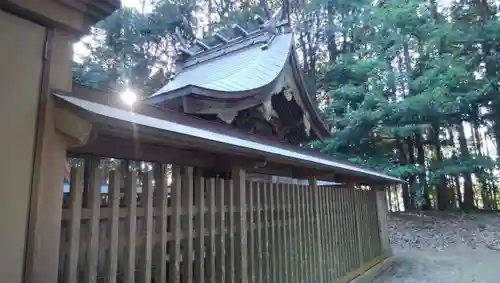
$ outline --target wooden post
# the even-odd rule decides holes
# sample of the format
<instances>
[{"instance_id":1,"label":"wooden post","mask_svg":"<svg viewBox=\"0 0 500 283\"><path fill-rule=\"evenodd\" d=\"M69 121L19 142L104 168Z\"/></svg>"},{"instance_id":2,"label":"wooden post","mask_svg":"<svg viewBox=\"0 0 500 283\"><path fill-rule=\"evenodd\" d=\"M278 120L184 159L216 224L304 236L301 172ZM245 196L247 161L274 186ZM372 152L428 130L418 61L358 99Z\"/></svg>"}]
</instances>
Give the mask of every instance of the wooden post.
<instances>
[{"instance_id":1,"label":"wooden post","mask_svg":"<svg viewBox=\"0 0 500 283\"><path fill-rule=\"evenodd\" d=\"M141 198L142 205L145 209L145 213L143 229L144 244L142 258L142 270L140 282L151 282L152 274L152 257L153 237L152 239L153 231L153 181L153 170L148 171L143 173L143 177L142 181L143 185L142 189Z\"/></svg>"},{"instance_id":2,"label":"wooden post","mask_svg":"<svg viewBox=\"0 0 500 283\"><path fill-rule=\"evenodd\" d=\"M215 183L215 179L212 178L207 181L207 190L208 212L208 228L209 238L207 256L207 282L216 282L216 258L217 254L216 249L216 238L215 240L216 232L216 211L217 209L216 204Z\"/></svg>"},{"instance_id":3,"label":"wooden post","mask_svg":"<svg viewBox=\"0 0 500 283\"><path fill-rule=\"evenodd\" d=\"M226 272L225 268L226 264L225 261L226 257L225 240L226 231L225 224L225 208L224 199L225 195L224 192L225 188L225 184L224 180L218 179L216 181L216 204L218 212L217 217L216 228L218 233L218 237L216 243L216 254L217 252L216 261L216 271L217 275L216 282L226 283Z\"/></svg>"},{"instance_id":4,"label":"wooden post","mask_svg":"<svg viewBox=\"0 0 500 283\"><path fill-rule=\"evenodd\" d=\"M263 283L264 278L263 273L264 268L263 255L263 251L262 246L264 242L263 237L262 238L263 233L262 229L265 228L265 223L263 226L262 219L262 215L266 216L265 215L265 203L263 200L263 190L264 184L263 182L259 182L256 189L255 194L256 207L257 211L256 226L256 259L257 267L256 265L257 273L257 277L256 282Z\"/></svg>"},{"instance_id":5,"label":"wooden post","mask_svg":"<svg viewBox=\"0 0 500 283\"><path fill-rule=\"evenodd\" d=\"M93 156L90 160L90 181L89 185L90 201L91 216L89 220L90 232L86 269L84 274L85 282L93 283L97 281L99 243L99 224L100 220L101 190L101 185L103 173L102 167L100 163L101 159Z\"/></svg>"},{"instance_id":6,"label":"wooden post","mask_svg":"<svg viewBox=\"0 0 500 283\"><path fill-rule=\"evenodd\" d=\"M108 205L111 209L111 212L109 220L108 231L110 243L109 251L106 260L106 276L109 283L116 283L117 279L118 263L118 245L119 233L120 191L120 166L118 169L114 170L109 173L109 198ZM68 283L77 281L75 276L74 281L68 281Z\"/></svg>"},{"instance_id":7,"label":"wooden post","mask_svg":"<svg viewBox=\"0 0 500 283\"><path fill-rule=\"evenodd\" d=\"M195 228L197 235L195 241L195 245L194 249L195 251L194 282L203 283L205 279L204 275L205 269L205 245L204 241L205 235L204 221L205 211L205 198L204 189L205 181L203 177L199 174L201 170L196 170L197 172L194 185L195 185L195 202L198 212L195 218L196 219Z\"/></svg>"},{"instance_id":8,"label":"wooden post","mask_svg":"<svg viewBox=\"0 0 500 283\"><path fill-rule=\"evenodd\" d=\"M59 259L59 254L61 219L63 198L62 189L65 172L64 170L67 144L65 137L55 129L55 112L50 88L58 88L71 91L71 72L72 42L74 38L68 33L50 31L46 43L51 49L44 63L42 79L38 105L37 125L31 189L31 197L19 201L16 195L9 196L8 201L24 212L28 211L27 202L30 201L27 237L26 257L24 282L57 282ZM15 246L4 251L13 263L10 267L13 271L1 270L6 275L18 271L18 260L23 260L10 253L12 248L16 251L23 248ZM25 158L17 154L14 145L10 144L7 148L16 154L16 162ZM29 180L29 176L21 175L21 171L16 171L17 185L19 185L20 179ZM18 97L37 97L38 93L23 93L18 93ZM43 39L39 47L39 55L33 54L42 58L43 54ZM24 219L11 229L14 233L20 225L25 225ZM32 69L40 68L37 62L33 61ZM8 205L3 207L4 211L12 211ZM9 176L9 171L3 170L3 176ZM5 188L9 187L9 181L2 183ZM25 119L29 119L30 112L26 112ZM14 238L10 238L8 242L3 242L8 245L10 241L14 242ZM3 280L10 280L14 277L8 276ZM16 163L15 170L23 170L18 167ZM17 187L18 193L24 188ZM22 39L25 44L24 38L28 38L25 34ZM23 127L27 127L27 123L23 122ZM35 27L31 27L31 31L35 31ZM24 135L16 137L23 139ZM53 57L49 54L58 54ZM29 37L37 35L33 33ZM24 150L24 153L32 154Z\"/></svg>"},{"instance_id":9,"label":"wooden post","mask_svg":"<svg viewBox=\"0 0 500 283\"><path fill-rule=\"evenodd\" d=\"M236 282L246 283L248 282L247 265L247 238L246 205L246 175L244 170L240 167L234 167L232 170L232 175L235 197L235 204L238 211L238 217L235 222L236 230L235 255L236 264L235 265L235 274Z\"/></svg>"},{"instance_id":10,"label":"wooden post","mask_svg":"<svg viewBox=\"0 0 500 283\"><path fill-rule=\"evenodd\" d=\"M137 216L137 173L135 168L127 168L128 174L126 182L126 197L127 201L128 213L126 220L126 229L127 233L126 246L126 258L124 270L125 270L124 277L124 283L133 283L135 280L136 256L136 238L137 230L136 232L137 222L136 224Z\"/></svg>"},{"instance_id":11,"label":"wooden post","mask_svg":"<svg viewBox=\"0 0 500 283\"><path fill-rule=\"evenodd\" d=\"M315 250L317 254L316 256L317 262L317 266L319 274L319 282L324 282L323 265L323 261L321 235L321 231L320 210L319 212L320 204L318 194L319 194L317 184L316 178L310 178L309 181L310 188L313 194L314 211L315 225L315 230L314 232L316 244Z\"/></svg>"},{"instance_id":12,"label":"wooden post","mask_svg":"<svg viewBox=\"0 0 500 283\"><path fill-rule=\"evenodd\" d=\"M170 267L170 271L169 278L168 282L180 283L180 273L181 251L181 209L182 205L181 201L182 181L181 176L180 167L176 165L172 165L172 184L171 195L173 212L172 216L172 220L173 240L171 244Z\"/></svg>"},{"instance_id":13,"label":"wooden post","mask_svg":"<svg viewBox=\"0 0 500 283\"><path fill-rule=\"evenodd\" d=\"M193 194L194 190L193 183L193 167L184 167L184 172L182 182L182 194L183 208L187 210L187 214L182 216L182 220L184 223L184 225L180 224L187 230L185 232L187 236L186 239L186 245L182 248L184 249L182 258L183 276L183 282L193 282L193 264L194 258L193 251L194 247L193 238L193 218L194 214L193 207Z\"/></svg>"},{"instance_id":14,"label":"wooden post","mask_svg":"<svg viewBox=\"0 0 500 283\"><path fill-rule=\"evenodd\" d=\"M66 272L64 282L69 283L76 282L78 277L78 262L80 238L81 217L82 205L83 183L83 164L79 164L79 165L71 169L70 199L70 204L71 218L69 222L69 245L68 258L66 261Z\"/></svg>"},{"instance_id":15,"label":"wooden post","mask_svg":"<svg viewBox=\"0 0 500 283\"><path fill-rule=\"evenodd\" d=\"M166 170L167 165L159 164L155 164L155 191L157 194L156 203L156 207L159 208L160 214L159 219L157 223L159 231L159 248L154 252L156 253L155 257L156 265L155 282L160 283L167 283L167 240L168 232L167 234L168 226L168 185L166 181Z\"/></svg>"},{"instance_id":16,"label":"wooden post","mask_svg":"<svg viewBox=\"0 0 500 283\"><path fill-rule=\"evenodd\" d=\"M376 199L377 213L379 224L379 229L382 252L387 256L392 255L392 250L390 245L388 227L388 211L387 206L386 195L385 190L381 189L375 191L376 195Z\"/></svg>"},{"instance_id":17,"label":"wooden post","mask_svg":"<svg viewBox=\"0 0 500 283\"><path fill-rule=\"evenodd\" d=\"M356 191L354 192L354 196L355 216L354 214L355 220L357 233L358 243L358 254L359 262L360 266L362 266L364 262L363 251L363 245L364 247L363 238L363 229L362 225L364 225L362 222L362 218L363 208L364 204L362 198L362 191Z\"/></svg>"}]
</instances>

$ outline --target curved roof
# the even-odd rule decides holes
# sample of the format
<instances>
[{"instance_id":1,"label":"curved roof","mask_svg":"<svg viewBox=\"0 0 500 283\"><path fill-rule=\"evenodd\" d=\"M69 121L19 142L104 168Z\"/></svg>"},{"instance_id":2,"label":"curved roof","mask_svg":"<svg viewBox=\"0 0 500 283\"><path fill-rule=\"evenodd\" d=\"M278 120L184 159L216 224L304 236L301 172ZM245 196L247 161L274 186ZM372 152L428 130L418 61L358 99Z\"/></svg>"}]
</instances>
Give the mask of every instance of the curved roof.
<instances>
[{"instance_id":1,"label":"curved roof","mask_svg":"<svg viewBox=\"0 0 500 283\"><path fill-rule=\"evenodd\" d=\"M255 43L247 47L228 53L224 53L224 50L218 52L225 56L214 56L206 61L197 64L193 64L184 69L178 74L166 85L156 92L153 96L160 96L187 87L194 87L206 90L221 92L244 92L263 87L269 84L277 78L283 69L290 54L293 41L292 33L276 35L271 44L266 48L262 48L262 44L257 44L258 42L265 44L266 41L255 39ZM192 59L193 60L203 60L203 58ZM169 99L168 95L163 98Z\"/></svg>"},{"instance_id":2,"label":"curved roof","mask_svg":"<svg viewBox=\"0 0 500 283\"><path fill-rule=\"evenodd\" d=\"M295 52L293 35L287 25L287 21L278 23L274 18L260 26L258 30L248 32L236 24L233 28L240 36L229 40L217 32L214 36L218 44L210 46L196 39L194 46L188 49L183 45L179 46L180 56L178 62L178 73L164 86L145 100L153 104L182 109L185 113L208 114L217 114L228 109L234 112L260 105L274 95L280 93L287 88L292 88L297 95L296 100L303 112L308 113L312 123L311 128L315 134L315 138L323 139L330 136L330 131L320 116L305 84L301 68L297 61ZM288 121L292 124L298 124Z\"/></svg>"}]
</instances>

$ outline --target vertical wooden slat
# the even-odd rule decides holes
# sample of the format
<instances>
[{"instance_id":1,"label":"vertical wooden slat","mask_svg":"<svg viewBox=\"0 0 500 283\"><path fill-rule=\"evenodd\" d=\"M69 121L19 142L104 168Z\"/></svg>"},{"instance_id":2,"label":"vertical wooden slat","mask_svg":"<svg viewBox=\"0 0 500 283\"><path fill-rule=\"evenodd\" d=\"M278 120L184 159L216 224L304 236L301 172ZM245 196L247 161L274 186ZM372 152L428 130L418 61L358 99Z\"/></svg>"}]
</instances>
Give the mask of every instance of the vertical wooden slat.
<instances>
[{"instance_id":1,"label":"vertical wooden slat","mask_svg":"<svg viewBox=\"0 0 500 283\"><path fill-rule=\"evenodd\" d=\"M201 176L197 176L195 182L195 187L196 205L198 212L196 219L196 229L197 235L196 240L196 244L194 248L195 251L194 282L200 283L204 283L204 279L205 247L204 240L205 236L204 221L205 208L204 199L204 180Z\"/></svg>"},{"instance_id":2,"label":"vertical wooden slat","mask_svg":"<svg viewBox=\"0 0 500 283\"><path fill-rule=\"evenodd\" d=\"M349 198L349 209L348 214L349 212L350 232L351 235L356 235L356 213L355 208L356 210L356 196L355 198L356 190L353 188L349 188L349 190L347 190ZM351 265L350 269L354 269L362 265L359 261L358 263L358 257L355 253L351 253L350 261ZM358 246L362 244L363 243L357 243L359 242L358 237L349 237L351 249L353 251L355 251ZM360 225L363 225L362 221Z\"/></svg>"},{"instance_id":3,"label":"vertical wooden slat","mask_svg":"<svg viewBox=\"0 0 500 283\"><path fill-rule=\"evenodd\" d=\"M251 282L255 282L256 279L255 274L256 261L255 260L255 234L254 215L255 211L254 206L254 201L253 197L256 184L255 182L247 182L246 196L247 204L247 213L246 213L248 217L247 221L248 225L247 224L248 234L247 232L248 238L248 262L247 260L248 268L248 280Z\"/></svg>"},{"instance_id":4,"label":"vertical wooden slat","mask_svg":"<svg viewBox=\"0 0 500 283\"><path fill-rule=\"evenodd\" d=\"M347 228L343 230L344 236L342 244L345 248L344 260L346 272L350 272L350 271L355 269L352 265L352 259L355 258L356 252L356 247L352 245L353 241L351 240L357 236L353 231L352 227L355 223L353 217L354 213L352 213L354 205L351 201L350 194L352 192L352 188L343 188L343 198L342 205L343 211L342 213L344 226Z\"/></svg>"},{"instance_id":5,"label":"vertical wooden slat","mask_svg":"<svg viewBox=\"0 0 500 283\"><path fill-rule=\"evenodd\" d=\"M247 240L246 197L246 175L244 170L238 166L232 169L232 176L234 185L235 201L236 206L238 209L238 217L236 220L236 233L237 239L235 249L235 253L236 265L235 263L236 282L244 283L248 282L247 262L248 252Z\"/></svg>"},{"instance_id":6,"label":"vertical wooden slat","mask_svg":"<svg viewBox=\"0 0 500 283\"><path fill-rule=\"evenodd\" d=\"M293 229L292 230L293 225L292 221L293 217L292 208L293 210L293 202L292 204L293 199L292 197L294 184L289 184L285 193L286 212L285 217L287 225L287 229L284 230L287 236L286 249L289 253L288 266L289 278L289 282L295 282L295 275L296 271L294 268L294 264L296 256L296 247L293 246L292 243L295 236Z\"/></svg>"},{"instance_id":7,"label":"vertical wooden slat","mask_svg":"<svg viewBox=\"0 0 500 283\"><path fill-rule=\"evenodd\" d=\"M143 225L144 246L143 249L141 272L141 282L151 282L152 274L152 246L153 224L153 170L148 171L143 173L142 183L143 185L141 196L142 207L143 206L145 210L145 225Z\"/></svg>"},{"instance_id":8,"label":"vertical wooden slat","mask_svg":"<svg viewBox=\"0 0 500 283\"><path fill-rule=\"evenodd\" d=\"M186 236L185 242L182 265L183 269L183 283L189 283L193 282L193 261L194 257L193 252L194 245L193 238L193 191L194 191L193 184L193 167L185 167L183 177L183 205L184 209L187 210L187 215L183 216L184 225L183 225L186 229Z\"/></svg>"},{"instance_id":9,"label":"vertical wooden slat","mask_svg":"<svg viewBox=\"0 0 500 283\"><path fill-rule=\"evenodd\" d=\"M353 253L352 249L348 246L349 237L351 237L345 229L342 230L343 234L342 245L344 248L343 258L344 266L344 273L346 273L350 271L349 265L348 262ZM348 189L343 189L342 200L342 213L341 213L343 220L343 227L348 227L349 223L348 214L348 196L347 198Z\"/></svg>"},{"instance_id":10,"label":"vertical wooden slat","mask_svg":"<svg viewBox=\"0 0 500 283\"><path fill-rule=\"evenodd\" d=\"M332 205L333 205L334 192L335 188L333 187L327 187L327 222L329 250L330 258L330 264L329 268L331 276L332 283L336 278L335 269L335 259L336 259L334 246L335 244L334 229L335 229L333 217L333 209Z\"/></svg>"},{"instance_id":11,"label":"vertical wooden slat","mask_svg":"<svg viewBox=\"0 0 500 283\"><path fill-rule=\"evenodd\" d=\"M207 181L207 190L208 212L208 223L209 239L207 255L207 278L210 283L216 282L216 243L215 239L216 227L216 223L215 219L216 217L216 210L215 187L215 179L212 178Z\"/></svg>"},{"instance_id":12,"label":"vertical wooden slat","mask_svg":"<svg viewBox=\"0 0 500 283\"><path fill-rule=\"evenodd\" d=\"M319 207L317 180L313 177L310 181L311 187L313 194L314 211L316 220L315 227L315 239L317 239L316 246L316 254L317 252L316 258L318 265L319 270L318 272L319 282L324 282L324 272L322 263L323 261L322 247L321 236L320 238L322 228L320 224Z\"/></svg>"},{"instance_id":13,"label":"vertical wooden slat","mask_svg":"<svg viewBox=\"0 0 500 283\"><path fill-rule=\"evenodd\" d=\"M343 244L345 239L344 236L344 229L342 228L338 229L338 233L339 239L338 237L339 247L339 261L340 265L339 267L341 276L344 276L346 274L345 261L346 254L345 251L345 245ZM344 192L344 188L340 188L339 190L338 209L337 213L339 222L338 220L339 227L345 227L345 223L343 214L344 214L343 208L344 204L344 197L343 199Z\"/></svg>"},{"instance_id":14,"label":"vertical wooden slat","mask_svg":"<svg viewBox=\"0 0 500 283\"><path fill-rule=\"evenodd\" d=\"M323 271L321 264L322 260L319 253L320 251L320 244L319 231L320 233L319 225L318 216L316 208L317 208L316 194L317 192L315 186L311 184L308 191L309 195L310 222L311 230L311 262L313 265L313 272L312 276L315 282L322 282L322 275Z\"/></svg>"},{"instance_id":15,"label":"vertical wooden slat","mask_svg":"<svg viewBox=\"0 0 500 283\"><path fill-rule=\"evenodd\" d=\"M172 165L172 180L171 199L173 210L172 221L173 241L171 244L170 262L169 283L180 283L180 273L181 251L181 207L182 205L181 200L182 182L180 170L180 167L176 165Z\"/></svg>"},{"instance_id":16,"label":"vertical wooden slat","mask_svg":"<svg viewBox=\"0 0 500 283\"><path fill-rule=\"evenodd\" d=\"M281 212L281 223L282 225L280 231L282 234L281 238L283 239L281 246L282 251L281 256L283 264L283 274L284 282L290 282L290 271L289 267L291 254L290 255L289 245L288 243L290 235L288 232L288 225L287 212L289 205L286 197L288 189L289 184L283 184L281 188L280 194Z\"/></svg>"},{"instance_id":17,"label":"vertical wooden slat","mask_svg":"<svg viewBox=\"0 0 500 283\"><path fill-rule=\"evenodd\" d=\"M126 256L125 267L124 282L129 283L133 283L135 280L135 272L136 250L136 225L137 203L137 173L134 168L127 168L128 172L126 182L126 197L127 201L128 213L126 221L127 225L126 230L127 228Z\"/></svg>"},{"instance_id":18,"label":"vertical wooden slat","mask_svg":"<svg viewBox=\"0 0 500 283\"><path fill-rule=\"evenodd\" d=\"M388 256L392 254L389 238L388 227L388 213L389 211L387 207L387 194L385 194L385 191L375 190L375 198L377 214L377 220L379 231L379 243L380 247L379 248L382 255ZM390 196L391 191L387 191L388 195ZM389 205L391 205L391 201L389 198Z\"/></svg>"},{"instance_id":19,"label":"vertical wooden slat","mask_svg":"<svg viewBox=\"0 0 500 283\"><path fill-rule=\"evenodd\" d=\"M276 254L275 263L277 267L278 271L278 282L285 283L286 277L285 273L284 264L285 259L283 255L284 251L283 247L284 237L283 229L284 223L282 216L283 204L282 199L283 183L277 183L274 192L274 197L276 210L275 211L276 227L275 232Z\"/></svg>"},{"instance_id":20,"label":"vertical wooden slat","mask_svg":"<svg viewBox=\"0 0 500 283\"><path fill-rule=\"evenodd\" d=\"M372 234L370 230L369 211L368 212L369 207L368 200L368 191L364 190L366 191L363 191L364 200L363 205L364 203L364 211L363 216L364 216L362 224L365 228L365 236L367 240L366 242L368 243L366 246L366 256L365 260L367 261L371 260L371 256L373 252L373 245L371 245L372 239Z\"/></svg>"},{"instance_id":21,"label":"vertical wooden slat","mask_svg":"<svg viewBox=\"0 0 500 283\"><path fill-rule=\"evenodd\" d=\"M296 184L290 184L288 187L286 198L288 206L287 213L287 218L288 228L287 232L289 236L288 246L291 254L289 262L290 278L290 282L297 282L297 264L296 266L297 258L297 247L295 244L297 236L295 228L295 224L294 221L296 220L294 212L295 207L294 202L294 191Z\"/></svg>"},{"instance_id":22,"label":"vertical wooden slat","mask_svg":"<svg viewBox=\"0 0 500 283\"><path fill-rule=\"evenodd\" d=\"M307 271L306 282L313 282L313 268L314 264L312 258L312 251L311 246L313 240L311 236L311 225L310 220L311 222L310 207L310 193L309 186L303 186L301 192L302 192L303 206L303 212L302 210L303 216L304 236L304 240L303 244L306 256L305 264L306 266L305 270Z\"/></svg>"},{"instance_id":23,"label":"vertical wooden slat","mask_svg":"<svg viewBox=\"0 0 500 283\"><path fill-rule=\"evenodd\" d=\"M156 207L158 207L160 212L159 220L157 222L159 233L159 248L155 250L156 267L155 271L155 283L167 283L167 258L168 214L168 184L166 181L166 177L167 165L159 164L155 164L155 190L157 194L156 203Z\"/></svg>"},{"instance_id":24,"label":"vertical wooden slat","mask_svg":"<svg viewBox=\"0 0 500 283\"><path fill-rule=\"evenodd\" d=\"M333 278L336 279L338 278L337 267L338 257L336 247L336 243L337 239L335 235L335 230L339 227L336 227L335 218L335 208L336 194L337 188L335 187L331 187L330 192L329 214L330 224L331 243L332 263L332 267L331 265L332 270Z\"/></svg>"},{"instance_id":25,"label":"vertical wooden slat","mask_svg":"<svg viewBox=\"0 0 500 283\"><path fill-rule=\"evenodd\" d=\"M276 183L271 183L268 189L269 213L269 238L268 250L270 251L269 266L271 273L271 282L278 282L278 277L276 257L276 242L275 238L276 234L275 229L276 225L275 216L275 208L276 210L274 193L276 190Z\"/></svg>"},{"instance_id":26,"label":"vertical wooden slat","mask_svg":"<svg viewBox=\"0 0 500 283\"><path fill-rule=\"evenodd\" d=\"M355 202L354 200L356 191L351 187L346 190L347 201L346 199L347 206L346 209L347 209L346 216L348 221L349 229L349 234L356 235L355 230L356 230L355 207ZM355 263L357 262L356 247L360 246L356 242L358 241L358 237L352 237L352 236L347 239L348 241L347 243L351 251L348 258L349 270L355 269L360 266ZM363 225L363 222L360 223Z\"/></svg>"},{"instance_id":27,"label":"vertical wooden slat","mask_svg":"<svg viewBox=\"0 0 500 283\"><path fill-rule=\"evenodd\" d=\"M263 259L262 272L263 276L263 282L271 282L272 278L271 273L270 261L271 263L270 248L270 227L269 219L270 221L269 211L270 207L269 200L269 189L271 185L269 182L261 183L261 195L263 207L262 229L262 240L261 242L263 254L264 254Z\"/></svg>"},{"instance_id":28,"label":"vertical wooden slat","mask_svg":"<svg viewBox=\"0 0 500 283\"><path fill-rule=\"evenodd\" d=\"M293 198L294 214L294 228L295 240L293 244L296 248L297 252L296 264L295 267L297 271L297 278L296 282L305 282L304 272L305 272L303 247L302 226L301 204L300 195L301 185L295 185L294 188Z\"/></svg>"},{"instance_id":29,"label":"vertical wooden slat","mask_svg":"<svg viewBox=\"0 0 500 283\"><path fill-rule=\"evenodd\" d=\"M334 248L335 264L334 268L335 272L335 276L337 279L341 277L341 272L340 265L341 259L342 261L340 254L339 235L341 228L342 230L339 220L339 215L338 211L339 205L339 194L340 190L341 189L337 188L333 191L332 208L332 213L334 229L333 230L333 236L335 240L334 243Z\"/></svg>"},{"instance_id":30,"label":"vertical wooden slat","mask_svg":"<svg viewBox=\"0 0 500 283\"><path fill-rule=\"evenodd\" d=\"M108 207L110 207L111 211L108 228L109 241L110 245L107 257L106 258L106 267L107 275L106 273L107 281L105 282L114 283L117 281L118 254L119 220L120 190L120 177L121 179L120 169L109 171L109 194Z\"/></svg>"},{"instance_id":31,"label":"vertical wooden slat","mask_svg":"<svg viewBox=\"0 0 500 283\"><path fill-rule=\"evenodd\" d=\"M216 199L218 211L219 212L217 222L218 237L216 250L217 249L216 265L217 267L217 282L223 283L226 282L225 267L226 266L225 259L226 255L225 244L225 234L226 236L225 227L225 192L225 186L224 180L218 179L216 181L217 190L216 191Z\"/></svg>"},{"instance_id":32,"label":"vertical wooden slat","mask_svg":"<svg viewBox=\"0 0 500 283\"><path fill-rule=\"evenodd\" d=\"M328 232L327 209L327 204L328 200L327 199L328 189L325 187L318 187L318 193L320 205L320 210L322 238L322 248L324 267L324 277L327 283L332 281L330 270L331 262L329 246L330 239L328 236Z\"/></svg>"},{"instance_id":33,"label":"vertical wooden slat","mask_svg":"<svg viewBox=\"0 0 500 283\"><path fill-rule=\"evenodd\" d=\"M326 265L325 272L326 276L325 280L328 282L333 282L333 275L332 270L333 262L333 258L331 254L331 244L332 238L330 234L330 220L328 216L329 212L329 200L330 188L326 186L321 188L321 191L323 191L323 196L324 200L323 201L324 205L323 212L323 224L324 244L323 248L326 259Z\"/></svg>"},{"instance_id":34,"label":"vertical wooden slat","mask_svg":"<svg viewBox=\"0 0 500 283\"><path fill-rule=\"evenodd\" d=\"M226 282L235 282L235 269L234 271L235 265L235 218L234 195L234 188L232 180L227 180L226 185L228 212L228 231L227 236L228 238L226 242L227 247L226 248L226 256L227 254L226 263Z\"/></svg>"},{"instance_id":35,"label":"vertical wooden slat","mask_svg":"<svg viewBox=\"0 0 500 283\"><path fill-rule=\"evenodd\" d=\"M90 181L89 185L90 201L90 211L91 215L89 221L90 232L89 243L87 254L87 266L84 274L85 282L91 283L96 282L98 269L99 236L99 230L100 210L101 200L100 196L101 192L101 185L103 174L103 170L100 164L100 158L92 157L90 160Z\"/></svg>"},{"instance_id":36,"label":"vertical wooden slat","mask_svg":"<svg viewBox=\"0 0 500 283\"><path fill-rule=\"evenodd\" d=\"M81 215L82 205L83 183L83 175L84 169L83 165L79 165L79 166L71 168L70 198L70 206L71 216L69 224L69 241L68 258L66 261L65 283L72 283L77 281L78 273L79 246L80 240Z\"/></svg>"},{"instance_id":37,"label":"vertical wooden slat","mask_svg":"<svg viewBox=\"0 0 500 283\"><path fill-rule=\"evenodd\" d=\"M263 204L265 205L263 201L263 197L262 190L264 185L261 181L257 185L255 192L255 199L256 201L255 206L257 210L257 216L255 220L256 222L256 263L257 263L256 268L257 273L256 276L256 283L263 283L263 263L264 265L263 258L263 254L262 245L264 241L263 237L263 230L262 232L263 227L262 223L263 209Z\"/></svg>"},{"instance_id":38,"label":"vertical wooden slat","mask_svg":"<svg viewBox=\"0 0 500 283\"><path fill-rule=\"evenodd\" d=\"M365 191L360 190L361 202L360 201L361 206L359 222L361 235L360 236L362 240L362 245L360 245L362 248L362 262L364 262L368 260L369 252L370 254L369 240L369 236L367 232L368 231L366 223L366 201L365 197L366 195Z\"/></svg>"},{"instance_id":39,"label":"vertical wooden slat","mask_svg":"<svg viewBox=\"0 0 500 283\"><path fill-rule=\"evenodd\" d=\"M336 206L338 193L338 188L332 187L331 191L330 206L330 215L331 227L330 231L332 239L331 244L333 260L332 265L333 263L332 270L334 277L334 279L338 279L340 276L338 270L338 264L340 260L338 253L338 238L336 230L341 229L341 227L337 225L336 210Z\"/></svg>"}]
</instances>

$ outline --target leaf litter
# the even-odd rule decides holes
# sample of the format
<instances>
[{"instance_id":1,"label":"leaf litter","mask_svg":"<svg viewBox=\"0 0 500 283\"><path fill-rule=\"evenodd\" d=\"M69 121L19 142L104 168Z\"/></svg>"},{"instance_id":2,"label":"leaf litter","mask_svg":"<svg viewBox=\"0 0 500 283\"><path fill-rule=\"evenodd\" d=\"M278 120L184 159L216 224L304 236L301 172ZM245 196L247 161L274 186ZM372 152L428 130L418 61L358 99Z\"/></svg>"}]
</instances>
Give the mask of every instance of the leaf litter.
<instances>
[{"instance_id":1,"label":"leaf litter","mask_svg":"<svg viewBox=\"0 0 500 283\"><path fill-rule=\"evenodd\" d=\"M413 213L392 213L389 218L389 227L390 239L394 254L398 256L395 264L371 283L415 283L419 282L426 283L467 283L471 282L494 283L500 283L500 213L485 212L468 214L455 212L417 212Z\"/></svg>"}]
</instances>

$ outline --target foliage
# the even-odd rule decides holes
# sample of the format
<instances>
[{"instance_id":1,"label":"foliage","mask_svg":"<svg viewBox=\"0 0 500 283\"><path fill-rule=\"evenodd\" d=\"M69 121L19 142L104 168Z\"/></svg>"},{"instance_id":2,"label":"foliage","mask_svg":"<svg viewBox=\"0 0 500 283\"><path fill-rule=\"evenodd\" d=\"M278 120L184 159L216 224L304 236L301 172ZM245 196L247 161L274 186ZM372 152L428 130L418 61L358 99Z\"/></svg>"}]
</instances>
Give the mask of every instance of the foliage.
<instances>
[{"instance_id":1,"label":"foliage","mask_svg":"<svg viewBox=\"0 0 500 283\"><path fill-rule=\"evenodd\" d=\"M403 197L406 208L473 209L479 198L491 208L496 208L499 200L496 179L499 163L495 158L500 149L500 98L499 91L500 33L499 8L496 3L476 0L461 0L443 5L436 1L404 0L385 1L347 0L277 1L187 0L161 0L156 2L149 13L123 8L98 25L93 31L94 44L89 45L90 55L74 65L74 80L94 87L119 89L129 85L148 95L168 81L175 68L175 55L178 44L177 32L189 40L218 31L230 33L227 27L234 22L252 29L251 19L256 12L264 17L277 6L285 4L295 33L296 49L306 75L315 79L317 94L316 98L332 128L333 139L311 143L313 147L334 156L383 171L406 180L409 184L403 187Z\"/></svg>"}]
</instances>

